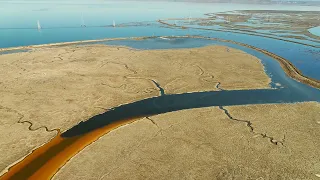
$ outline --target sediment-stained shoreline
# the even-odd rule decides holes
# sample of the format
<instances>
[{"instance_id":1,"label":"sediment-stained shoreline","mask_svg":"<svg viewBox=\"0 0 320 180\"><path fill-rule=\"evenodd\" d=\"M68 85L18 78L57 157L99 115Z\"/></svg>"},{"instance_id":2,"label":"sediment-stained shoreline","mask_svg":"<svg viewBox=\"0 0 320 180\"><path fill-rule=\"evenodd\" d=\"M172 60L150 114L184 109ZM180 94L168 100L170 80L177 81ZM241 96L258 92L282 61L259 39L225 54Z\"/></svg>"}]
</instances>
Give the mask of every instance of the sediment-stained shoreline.
<instances>
[{"instance_id":1,"label":"sediment-stained shoreline","mask_svg":"<svg viewBox=\"0 0 320 180\"><path fill-rule=\"evenodd\" d=\"M139 119L137 118L134 119L124 120L114 123L82 136L78 136L71 138L65 138L61 137L61 133L59 132L56 137L55 137L47 143L40 147L34 150L31 154L27 156L21 161L9 168L7 173L0 177L1 180L18 179L25 179L27 178L32 180L45 179L51 179L60 168L64 165L74 156L81 150L92 143L105 134L119 127L124 125L129 124Z\"/></svg>"}]
</instances>

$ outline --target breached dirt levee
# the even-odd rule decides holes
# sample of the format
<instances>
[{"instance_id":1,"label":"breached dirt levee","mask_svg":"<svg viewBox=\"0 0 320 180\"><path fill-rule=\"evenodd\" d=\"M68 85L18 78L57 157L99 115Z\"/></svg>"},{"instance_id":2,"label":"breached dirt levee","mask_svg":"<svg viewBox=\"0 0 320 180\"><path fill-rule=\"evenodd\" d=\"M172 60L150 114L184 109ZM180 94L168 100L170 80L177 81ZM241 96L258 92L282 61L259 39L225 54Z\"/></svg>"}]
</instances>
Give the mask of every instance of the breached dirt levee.
<instances>
[{"instance_id":1,"label":"breached dirt levee","mask_svg":"<svg viewBox=\"0 0 320 180\"><path fill-rule=\"evenodd\" d=\"M269 88L270 78L265 74L263 66L257 58L239 50L218 46L211 46L200 48L168 50L136 50L124 47L109 47L104 45L72 46L64 46L58 47L43 46L35 47L29 52L0 55L0 73L1 77L0 88L2 96L0 100L1 109L0 113L4 116L0 124L0 130L11 136L0 136L6 140L1 140L4 144L0 146L1 174L5 174L11 165L21 160L39 146L46 143L56 135L55 128L63 132L82 121L116 106L159 95L159 87L156 82L169 94L204 91L215 91L217 82L223 82L222 88L229 90L236 89L264 89ZM19 135L30 136L31 140L21 141ZM15 126L25 127L20 129L18 134ZM20 143L5 143L18 141ZM7 111L13 115L6 115Z\"/></svg>"}]
</instances>

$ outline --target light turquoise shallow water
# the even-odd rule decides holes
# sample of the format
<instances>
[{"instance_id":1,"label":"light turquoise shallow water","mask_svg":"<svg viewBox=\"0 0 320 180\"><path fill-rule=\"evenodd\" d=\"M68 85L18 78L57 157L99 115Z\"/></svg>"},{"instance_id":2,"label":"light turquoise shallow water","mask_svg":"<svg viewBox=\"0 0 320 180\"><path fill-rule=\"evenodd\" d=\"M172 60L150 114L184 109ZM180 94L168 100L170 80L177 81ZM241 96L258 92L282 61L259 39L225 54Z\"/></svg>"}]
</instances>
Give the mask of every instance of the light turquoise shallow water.
<instances>
[{"instance_id":1,"label":"light turquoise shallow water","mask_svg":"<svg viewBox=\"0 0 320 180\"><path fill-rule=\"evenodd\" d=\"M320 26L316 26L318 27L311 28L310 27L309 32L317 36L320 36ZM319 21L319 23L320 23L320 22Z\"/></svg>"},{"instance_id":2,"label":"light turquoise shallow water","mask_svg":"<svg viewBox=\"0 0 320 180\"><path fill-rule=\"evenodd\" d=\"M177 29L167 28L155 21L159 19L170 18L187 18L204 17L205 13L221 12L234 10L257 9L295 10L316 10L316 7L303 7L275 5L276 6L226 4L214 4L163 2L128 2L110 1L106 2L96 1L79 1L27 1L0 1L0 48L41 44L107 38L122 37L157 36L184 35L188 34L193 35L200 35L214 37L236 41L255 46L264 49L288 59L306 75L316 79L320 79L320 67L319 48L315 48L268 38L243 34L226 32L220 32L190 29ZM131 22L131 25L135 25L135 22L143 22L139 26L117 27L101 27L111 25L114 19L117 26ZM37 31L37 20L39 20L43 29ZM87 27L83 28L80 27L83 21Z\"/></svg>"}]
</instances>

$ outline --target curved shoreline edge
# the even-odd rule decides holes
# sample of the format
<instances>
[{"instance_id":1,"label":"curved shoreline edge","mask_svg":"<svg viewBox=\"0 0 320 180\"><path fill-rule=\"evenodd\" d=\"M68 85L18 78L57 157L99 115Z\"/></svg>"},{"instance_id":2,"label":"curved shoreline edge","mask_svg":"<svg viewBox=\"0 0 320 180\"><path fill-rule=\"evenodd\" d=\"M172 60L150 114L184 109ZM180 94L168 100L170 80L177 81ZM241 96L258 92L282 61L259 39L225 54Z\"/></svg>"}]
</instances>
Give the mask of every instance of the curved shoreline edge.
<instances>
[{"instance_id":1,"label":"curved shoreline edge","mask_svg":"<svg viewBox=\"0 0 320 180\"><path fill-rule=\"evenodd\" d=\"M193 36L187 35L185 36L149 36L135 37L113 38L109 38L94 40L88 40L68 42L54 43L39 45L22 46L18 47L4 48L0 48L0 53L2 52L20 50L30 50L38 48L55 47L73 45L77 45L89 43L96 43L109 41L126 40L140 40L156 38L162 37L169 38L189 38L204 39L231 43L247 47L262 53L278 61L280 64L285 73L290 77L295 80L308 85L315 88L320 89L320 80L319 80L306 76L288 60L282 57L263 49L250 45L247 44L225 39L208 37L202 36Z\"/></svg>"}]
</instances>

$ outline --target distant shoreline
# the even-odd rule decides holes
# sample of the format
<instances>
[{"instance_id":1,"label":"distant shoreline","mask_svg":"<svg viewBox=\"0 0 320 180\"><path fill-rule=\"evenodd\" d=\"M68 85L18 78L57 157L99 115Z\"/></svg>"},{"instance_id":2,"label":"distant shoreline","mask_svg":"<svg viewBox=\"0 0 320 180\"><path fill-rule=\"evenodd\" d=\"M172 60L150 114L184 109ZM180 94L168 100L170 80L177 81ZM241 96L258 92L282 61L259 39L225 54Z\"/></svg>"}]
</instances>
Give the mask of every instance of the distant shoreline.
<instances>
[{"instance_id":1,"label":"distant shoreline","mask_svg":"<svg viewBox=\"0 0 320 180\"><path fill-rule=\"evenodd\" d=\"M271 0L267 2L261 2L262 0L259 2L258 2L251 0L244 0L244 2L240 2L237 0L229 0L227 1L229 2L224 2L224 0L174 0L156 0L151 2L177 2L184 3L182 2L189 3L201 3L220 4L245 4L264 5L289 5L308 6L320 6L320 2L318 1L293 1L295 0L283 1L282 2L279 0L277 1ZM143 1L141 2L145 1L149 2L151 1L143 0L119 0L122 1Z\"/></svg>"},{"instance_id":2,"label":"distant shoreline","mask_svg":"<svg viewBox=\"0 0 320 180\"><path fill-rule=\"evenodd\" d=\"M166 19L158 20L159 23L172 27L186 29L190 28L191 29L195 29L206 30L222 32L230 32L234 33L234 30L240 30L238 29L213 29L202 27L190 27L180 26L173 24L171 24L164 21L170 20L174 20L170 18L168 19ZM289 42L303 45L318 48L320 48L319 46L308 44L300 42L290 40L276 37L269 36L261 34L257 34L253 32L247 31L248 32L240 31L242 32L237 32L235 33L244 34L257 36L264 37ZM202 19L200 18L199 18L197 19ZM180 20L178 19L177 19L175 20Z\"/></svg>"},{"instance_id":3,"label":"distant shoreline","mask_svg":"<svg viewBox=\"0 0 320 180\"><path fill-rule=\"evenodd\" d=\"M115 38L108 38L92 40L86 40L76 41L66 42L52 43L35 45L21 46L5 48L0 48L0 52L12 51L19 50L29 50L37 48L50 47L62 46L75 45L90 43L103 42L109 41L126 40L140 40L153 38L168 37L187 38L191 36L142 36L140 37L133 37Z\"/></svg>"},{"instance_id":4,"label":"distant shoreline","mask_svg":"<svg viewBox=\"0 0 320 180\"><path fill-rule=\"evenodd\" d=\"M46 44L34 45L22 46L14 47L4 48L0 48L0 52L7 51L21 50L37 48L48 47L60 46L71 45L81 44L95 42L100 42L116 40L135 39L133 38L104 38L106 39L90 40L74 41L68 42L52 43Z\"/></svg>"}]
</instances>

